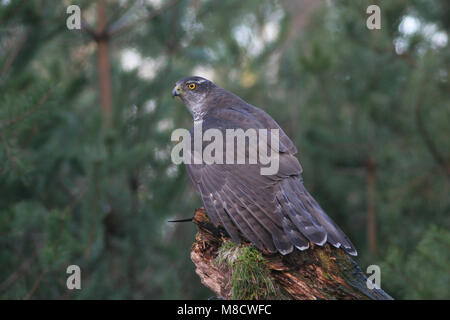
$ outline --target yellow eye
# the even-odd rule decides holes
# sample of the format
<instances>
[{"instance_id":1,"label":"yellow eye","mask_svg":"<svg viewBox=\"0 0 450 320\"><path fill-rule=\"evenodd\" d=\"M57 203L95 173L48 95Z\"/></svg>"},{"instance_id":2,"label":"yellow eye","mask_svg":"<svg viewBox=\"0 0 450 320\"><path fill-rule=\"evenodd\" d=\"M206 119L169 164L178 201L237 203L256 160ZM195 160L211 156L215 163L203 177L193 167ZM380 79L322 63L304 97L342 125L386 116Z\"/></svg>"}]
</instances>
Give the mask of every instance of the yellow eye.
<instances>
[{"instance_id":1,"label":"yellow eye","mask_svg":"<svg viewBox=\"0 0 450 320\"><path fill-rule=\"evenodd\" d=\"M192 83L191 82L188 86L188 87L190 90L194 90L196 88L196 84Z\"/></svg>"}]
</instances>

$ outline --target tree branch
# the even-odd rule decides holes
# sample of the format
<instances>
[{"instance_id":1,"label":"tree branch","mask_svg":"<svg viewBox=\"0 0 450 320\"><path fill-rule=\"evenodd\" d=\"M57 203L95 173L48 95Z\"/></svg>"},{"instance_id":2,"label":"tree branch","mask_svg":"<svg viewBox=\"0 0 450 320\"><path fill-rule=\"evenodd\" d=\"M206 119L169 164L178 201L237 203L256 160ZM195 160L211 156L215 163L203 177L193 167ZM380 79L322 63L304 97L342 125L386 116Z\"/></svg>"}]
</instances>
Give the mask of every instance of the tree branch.
<instances>
[{"instance_id":1,"label":"tree branch","mask_svg":"<svg viewBox=\"0 0 450 320\"><path fill-rule=\"evenodd\" d=\"M173 6L174 6L180 2L180 0L174 0L169 2L165 5L159 9L155 10L154 10L145 17L142 18L137 20L136 21L124 26L117 28L113 28L109 31L109 35L112 37L121 34L125 33L136 27L136 26L147 22L159 15L163 13L168 9Z\"/></svg>"},{"instance_id":2,"label":"tree branch","mask_svg":"<svg viewBox=\"0 0 450 320\"><path fill-rule=\"evenodd\" d=\"M81 19L81 30L87 33L92 39L96 39L97 35L97 34L93 28L82 18Z\"/></svg>"},{"instance_id":3,"label":"tree branch","mask_svg":"<svg viewBox=\"0 0 450 320\"><path fill-rule=\"evenodd\" d=\"M6 122L7 123L0 123L0 128L2 128L10 126L22 120L39 109L47 100L49 96L56 86L51 88L41 97L41 98L36 105L16 118Z\"/></svg>"}]
</instances>

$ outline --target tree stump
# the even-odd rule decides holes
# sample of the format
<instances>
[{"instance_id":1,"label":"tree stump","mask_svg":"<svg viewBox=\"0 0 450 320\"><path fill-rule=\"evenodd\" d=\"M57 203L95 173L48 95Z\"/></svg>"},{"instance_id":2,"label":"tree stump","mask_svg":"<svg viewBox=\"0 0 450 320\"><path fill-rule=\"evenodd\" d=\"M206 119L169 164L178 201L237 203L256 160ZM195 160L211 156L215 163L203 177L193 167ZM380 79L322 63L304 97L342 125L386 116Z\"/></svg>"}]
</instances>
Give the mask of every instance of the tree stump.
<instances>
[{"instance_id":1,"label":"tree stump","mask_svg":"<svg viewBox=\"0 0 450 320\"><path fill-rule=\"evenodd\" d=\"M284 256L278 253L263 252L251 246L247 241L239 245L233 244L223 226L215 227L206 214L204 207L196 210L193 221L199 229L191 250L191 258L196 266L196 272L200 277L202 283L213 291L221 299L306 299L310 300L321 299L341 299L392 300L390 296L379 288L369 289L367 285L367 277L353 259L342 250L326 244L324 247L314 246L305 251L294 250L291 254ZM251 253L249 261L239 256L244 249ZM236 269L240 263L241 269Z\"/></svg>"}]
</instances>

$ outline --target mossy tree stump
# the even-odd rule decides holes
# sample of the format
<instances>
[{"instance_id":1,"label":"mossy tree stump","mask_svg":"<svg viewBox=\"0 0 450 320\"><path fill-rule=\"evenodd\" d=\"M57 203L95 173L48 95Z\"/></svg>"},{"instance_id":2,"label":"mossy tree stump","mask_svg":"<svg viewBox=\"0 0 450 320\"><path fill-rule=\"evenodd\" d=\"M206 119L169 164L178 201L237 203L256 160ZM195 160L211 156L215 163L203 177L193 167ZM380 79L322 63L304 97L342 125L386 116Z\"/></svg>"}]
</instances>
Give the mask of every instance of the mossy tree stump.
<instances>
[{"instance_id":1,"label":"mossy tree stump","mask_svg":"<svg viewBox=\"0 0 450 320\"><path fill-rule=\"evenodd\" d=\"M286 256L276 253L262 252L245 242L238 246L231 241L224 228L220 226L216 228L208 218L204 209L200 208L196 210L193 222L198 226L198 232L191 251L191 258L196 266L196 272L200 277L202 283L213 291L219 297L225 299L368 299L378 300L393 299L382 290L377 288L371 289L367 288L367 277L353 259L342 250L326 245L324 247L314 246L303 252L296 250Z\"/></svg>"}]
</instances>

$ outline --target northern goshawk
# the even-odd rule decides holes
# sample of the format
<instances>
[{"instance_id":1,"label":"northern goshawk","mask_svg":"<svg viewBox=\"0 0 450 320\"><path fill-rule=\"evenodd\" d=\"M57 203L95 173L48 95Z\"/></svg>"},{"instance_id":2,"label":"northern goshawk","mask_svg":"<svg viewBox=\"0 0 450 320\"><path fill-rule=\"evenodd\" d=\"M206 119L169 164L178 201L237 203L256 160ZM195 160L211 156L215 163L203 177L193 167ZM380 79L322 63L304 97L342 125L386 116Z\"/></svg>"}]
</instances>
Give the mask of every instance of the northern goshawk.
<instances>
[{"instance_id":1,"label":"northern goshawk","mask_svg":"<svg viewBox=\"0 0 450 320\"><path fill-rule=\"evenodd\" d=\"M193 184L200 194L209 218L216 225L220 222L235 242L240 243L239 230L244 237L260 249L264 248L270 252L279 252L284 255L290 253L295 247L302 251L308 249L311 243L321 246L328 242L335 247L340 247L351 255L358 255L355 247L343 232L322 209L306 189L302 179L302 168L295 155L297 150L293 143L275 121L264 111L247 103L236 95L217 86L209 80L199 77L187 77L178 81L172 92L172 96L179 96L194 117L194 124L201 124L203 132L212 128L217 129L224 133L228 129L279 129L279 145L277 149L279 160L279 167L276 173L269 175L262 175L260 171L262 164L226 164L208 163L194 164L186 164L187 172ZM247 146L244 155L248 157L248 149L255 146Z\"/></svg>"}]
</instances>

